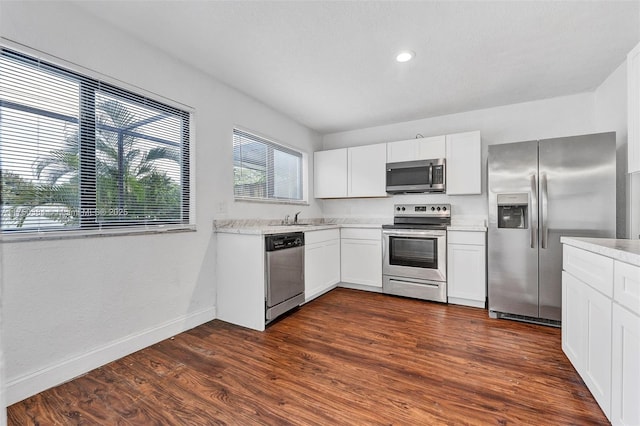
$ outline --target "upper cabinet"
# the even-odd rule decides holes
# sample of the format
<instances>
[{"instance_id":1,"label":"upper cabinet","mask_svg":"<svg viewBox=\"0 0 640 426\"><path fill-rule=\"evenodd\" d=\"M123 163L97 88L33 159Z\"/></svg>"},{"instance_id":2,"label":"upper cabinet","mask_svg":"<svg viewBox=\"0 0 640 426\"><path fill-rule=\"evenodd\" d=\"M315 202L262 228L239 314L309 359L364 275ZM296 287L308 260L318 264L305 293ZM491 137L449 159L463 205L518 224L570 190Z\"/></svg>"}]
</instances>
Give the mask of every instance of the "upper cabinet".
<instances>
[{"instance_id":1,"label":"upper cabinet","mask_svg":"<svg viewBox=\"0 0 640 426\"><path fill-rule=\"evenodd\" d=\"M348 197L383 197L387 196L386 189L386 144L377 144L375 145L370 145L348 148Z\"/></svg>"},{"instance_id":2,"label":"upper cabinet","mask_svg":"<svg viewBox=\"0 0 640 426\"><path fill-rule=\"evenodd\" d=\"M462 195L481 194L481 143L480 130L470 132L446 135L446 191L447 195Z\"/></svg>"},{"instance_id":3,"label":"upper cabinet","mask_svg":"<svg viewBox=\"0 0 640 426\"><path fill-rule=\"evenodd\" d=\"M386 163L445 158L446 162L446 195L457 195L481 194L481 142L480 131L470 132L406 140L401 141L314 152L314 198L386 197Z\"/></svg>"},{"instance_id":4,"label":"upper cabinet","mask_svg":"<svg viewBox=\"0 0 640 426\"><path fill-rule=\"evenodd\" d=\"M397 162L445 158L446 152L445 143L445 136L434 136L436 137L419 138L387 143L387 162L392 163Z\"/></svg>"},{"instance_id":5,"label":"upper cabinet","mask_svg":"<svg viewBox=\"0 0 640 426\"><path fill-rule=\"evenodd\" d=\"M628 101L628 173L640 172L640 43L627 55Z\"/></svg>"},{"instance_id":6,"label":"upper cabinet","mask_svg":"<svg viewBox=\"0 0 640 426\"><path fill-rule=\"evenodd\" d=\"M314 196L317 198L332 198L347 197L348 169L348 159L347 148L314 152Z\"/></svg>"},{"instance_id":7,"label":"upper cabinet","mask_svg":"<svg viewBox=\"0 0 640 426\"><path fill-rule=\"evenodd\" d=\"M386 144L378 144L316 152L314 152L314 197L319 198L373 197L387 197L385 177L386 153Z\"/></svg>"}]
</instances>

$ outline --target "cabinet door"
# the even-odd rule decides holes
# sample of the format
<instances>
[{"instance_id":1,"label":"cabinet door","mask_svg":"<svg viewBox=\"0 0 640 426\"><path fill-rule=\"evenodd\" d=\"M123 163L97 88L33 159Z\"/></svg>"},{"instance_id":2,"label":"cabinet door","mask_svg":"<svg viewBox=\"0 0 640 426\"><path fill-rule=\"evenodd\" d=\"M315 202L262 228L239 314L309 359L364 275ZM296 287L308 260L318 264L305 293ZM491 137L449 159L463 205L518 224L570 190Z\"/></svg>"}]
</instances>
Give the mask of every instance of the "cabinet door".
<instances>
[{"instance_id":1,"label":"cabinet door","mask_svg":"<svg viewBox=\"0 0 640 426\"><path fill-rule=\"evenodd\" d=\"M446 154L446 137L444 136L439 136L416 139L417 143L417 148L415 160L423 160L445 158Z\"/></svg>"},{"instance_id":2,"label":"cabinet door","mask_svg":"<svg viewBox=\"0 0 640 426\"><path fill-rule=\"evenodd\" d=\"M611 390L611 351L612 339L611 335L612 325L612 302L609 298L592 288L585 285L587 306L586 307L586 349L585 370L582 376L589 389L607 417L610 418Z\"/></svg>"},{"instance_id":3,"label":"cabinet door","mask_svg":"<svg viewBox=\"0 0 640 426\"><path fill-rule=\"evenodd\" d=\"M305 300L308 301L320 295L340 281L340 243L338 239L305 245Z\"/></svg>"},{"instance_id":4,"label":"cabinet door","mask_svg":"<svg viewBox=\"0 0 640 426\"><path fill-rule=\"evenodd\" d=\"M390 163L408 161L412 161L416 159L417 147L417 139L412 139L410 140L391 142L387 144L387 162Z\"/></svg>"},{"instance_id":5,"label":"cabinet door","mask_svg":"<svg viewBox=\"0 0 640 426\"><path fill-rule=\"evenodd\" d=\"M640 425L640 316L634 314L614 303L613 311L612 356L612 395L611 420L613 425Z\"/></svg>"},{"instance_id":6,"label":"cabinet door","mask_svg":"<svg viewBox=\"0 0 640 426\"><path fill-rule=\"evenodd\" d=\"M381 240L376 241L372 240L361 240L341 239L341 280L344 282L378 287L382 287L382 263Z\"/></svg>"},{"instance_id":7,"label":"cabinet door","mask_svg":"<svg viewBox=\"0 0 640 426\"><path fill-rule=\"evenodd\" d=\"M324 287L325 289L339 283L341 279L341 270L340 239L336 239L326 243L324 250Z\"/></svg>"},{"instance_id":8,"label":"cabinet door","mask_svg":"<svg viewBox=\"0 0 640 426\"><path fill-rule=\"evenodd\" d=\"M485 247L477 245L453 244L449 244L447 256L448 262L448 276L447 274L448 298L450 303L461 304L484 308L486 297L485 260Z\"/></svg>"},{"instance_id":9,"label":"cabinet door","mask_svg":"<svg viewBox=\"0 0 640 426\"><path fill-rule=\"evenodd\" d=\"M627 65L628 93L627 97L628 105L628 172L632 173L640 171L640 43L627 55Z\"/></svg>"},{"instance_id":10,"label":"cabinet door","mask_svg":"<svg viewBox=\"0 0 640 426\"><path fill-rule=\"evenodd\" d=\"M455 134L446 136L446 191L447 195L458 195L481 194L481 140L479 131Z\"/></svg>"},{"instance_id":11,"label":"cabinet door","mask_svg":"<svg viewBox=\"0 0 640 426\"><path fill-rule=\"evenodd\" d=\"M347 175L348 169L348 165L347 161L348 157L346 148L340 149L314 152L314 198L332 198L347 197L347 186L348 180Z\"/></svg>"},{"instance_id":12,"label":"cabinet door","mask_svg":"<svg viewBox=\"0 0 640 426\"><path fill-rule=\"evenodd\" d=\"M585 358L584 360L586 332L585 328L586 308L585 291L584 293L585 284L580 281L570 274L563 270L562 277L562 349L573 365L580 374L584 368Z\"/></svg>"},{"instance_id":13,"label":"cabinet door","mask_svg":"<svg viewBox=\"0 0 640 426\"><path fill-rule=\"evenodd\" d=\"M317 296L323 290L324 272L325 265L323 264L324 250L324 242L319 243L305 245L305 298L307 301Z\"/></svg>"},{"instance_id":14,"label":"cabinet door","mask_svg":"<svg viewBox=\"0 0 640 426\"><path fill-rule=\"evenodd\" d=\"M349 166L348 181L348 197L374 197L387 196L386 189L386 144L377 144L357 147L348 148L348 162Z\"/></svg>"}]
</instances>

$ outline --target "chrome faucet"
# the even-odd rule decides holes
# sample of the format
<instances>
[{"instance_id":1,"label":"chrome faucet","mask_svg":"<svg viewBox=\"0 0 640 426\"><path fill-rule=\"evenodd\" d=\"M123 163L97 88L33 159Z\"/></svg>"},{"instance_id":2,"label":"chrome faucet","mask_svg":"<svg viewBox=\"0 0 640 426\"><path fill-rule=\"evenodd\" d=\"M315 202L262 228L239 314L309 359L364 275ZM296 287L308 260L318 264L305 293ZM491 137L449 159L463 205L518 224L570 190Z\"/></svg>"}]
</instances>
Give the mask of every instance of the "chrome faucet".
<instances>
[{"instance_id":1,"label":"chrome faucet","mask_svg":"<svg viewBox=\"0 0 640 426\"><path fill-rule=\"evenodd\" d=\"M294 224L298 224L298 217L301 212L302 211L299 211L295 213L294 220Z\"/></svg>"},{"instance_id":2,"label":"chrome faucet","mask_svg":"<svg viewBox=\"0 0 640 426\"><path fill-rule=\"evenodd\" d=\"M289 215L285 215L285 218L282 223L285 225L289 224Z\"/></svg>"}]
</instances>

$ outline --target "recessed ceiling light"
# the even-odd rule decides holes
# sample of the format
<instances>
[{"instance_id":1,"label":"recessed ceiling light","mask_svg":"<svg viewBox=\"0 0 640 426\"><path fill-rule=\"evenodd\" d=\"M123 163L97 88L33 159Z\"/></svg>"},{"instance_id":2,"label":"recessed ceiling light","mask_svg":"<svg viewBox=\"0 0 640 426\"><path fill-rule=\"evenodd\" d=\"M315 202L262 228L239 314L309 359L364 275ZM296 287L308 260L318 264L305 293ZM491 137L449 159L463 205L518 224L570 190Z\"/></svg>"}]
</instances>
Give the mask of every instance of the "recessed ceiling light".
<instances>
[{"instance_id":1,"label":"recessed ceiling light","mask_svg":"<svg viewBox=\"0 0 640 426\"><path fill-rule=\"evenodd\" d=\"M414 58L415 56L415 52L409 50L405 50L400 52L399 52L397 56L396 57L396 61L399 62L407 62Z\"/></svg>"}]
</instances>

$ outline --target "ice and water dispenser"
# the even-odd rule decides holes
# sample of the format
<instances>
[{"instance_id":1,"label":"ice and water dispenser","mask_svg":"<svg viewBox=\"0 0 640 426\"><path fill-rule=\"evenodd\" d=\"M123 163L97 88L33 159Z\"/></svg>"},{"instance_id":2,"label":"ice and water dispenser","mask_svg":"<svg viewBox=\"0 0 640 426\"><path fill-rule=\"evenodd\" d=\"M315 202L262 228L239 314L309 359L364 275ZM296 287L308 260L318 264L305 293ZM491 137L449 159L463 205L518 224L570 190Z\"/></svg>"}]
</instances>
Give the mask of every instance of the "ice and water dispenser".
<instances>
[{"instance_id":1,"label":"ice and water dispenser","mask_svg":"<svg viewBox=\"0 0 640 426\"><path fill-rule=\"evenodd\" d=\"M529 225L528 222L528 216L529 200L528 193L513 193L509 194L497 194L498 214L498 228L527 229Z\"/></svg>"}]
</instances>

